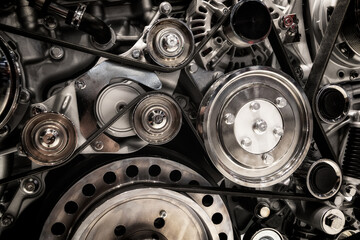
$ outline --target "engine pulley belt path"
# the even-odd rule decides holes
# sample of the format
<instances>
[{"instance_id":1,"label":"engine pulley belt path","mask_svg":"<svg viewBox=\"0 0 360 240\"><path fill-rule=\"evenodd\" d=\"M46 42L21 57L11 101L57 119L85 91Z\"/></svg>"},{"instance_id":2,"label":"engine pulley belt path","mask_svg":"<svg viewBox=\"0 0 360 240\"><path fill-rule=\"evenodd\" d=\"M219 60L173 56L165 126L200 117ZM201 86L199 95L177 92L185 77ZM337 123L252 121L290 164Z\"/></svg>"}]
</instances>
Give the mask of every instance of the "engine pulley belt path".
<instances>
[{"instance_id":1,"label":"engine pulley belt path","mask_svg":"<svg viewBox=\"0 0 360 240\"><path fill-rule=\"evenodd\" d=\"M314 117L314 131L313 136L318 147L323 157L335 160L335 154L332 148L324 130L321 125L319 117L315 109L315 99L321 83L336 41L337 37L339 33L345 17L348 7L350 3L350 0L342 0L337 2L337 4L331 16L330 20L316 56L308 78L308 80L305 86L305 92L312 106Z\"/></svg>"},{"instance_id":2,"label":"engine pulley belt path","mask_svg":"<svg viewBox=\"0 0 360 240\"><path fill-rule=\"evenodd\" d=\"M292 200L315 201L321 201L321 200L304 195L291 194L275 192L261 191L250 191L241 189L237 189L220 187L212 187L181 185L177 185L153 183L141 183L141 187L161 188L181 192L187 192L198 193L233 196L238 197L261 197L266 198L287 199ZM136 105L143 98L153 93L154 92L149 92L140 95L125 106L109 121L91 135L73 154L70 159L56 166L50 167L42 167L25 172L0 180L0 185L6 184L23 178L27 176L36 175L47 171L54 170L65 165L75 158L101 134L115 122ZM197 140L198 140L203 148L201 141L194 127L190 127ZM186 120L188 120L186 114L182 112ZM186 123L192 126L190 120ZM133 187L138 187L138 184L134 184Z\"/></svg>"},{"instance_id":3,"label":"engine pulley belt path","mask_svg":"<svg viewBox=\"0 0 360 240\"><path fill-rule=\"evenodd\" d=\"M112 61L134 67L145 69L153 71L168 72L173 72L181 69L188 65L223 24L226 21L230 14L230 10L226 7L223 12L223 15L211 30L206 35L190 55L187 60L178 66L174 67L164 67L152 64L142 62L134 60L130 58L119 55L114 54L88 47L79 45L61 40L41 35L28 31L18 28L3 24L0 24L0 30L6 32L37 40L46 42L58 45L67 48L90 54L97 56L106 58Z\"/></svg>"}]
</instances>

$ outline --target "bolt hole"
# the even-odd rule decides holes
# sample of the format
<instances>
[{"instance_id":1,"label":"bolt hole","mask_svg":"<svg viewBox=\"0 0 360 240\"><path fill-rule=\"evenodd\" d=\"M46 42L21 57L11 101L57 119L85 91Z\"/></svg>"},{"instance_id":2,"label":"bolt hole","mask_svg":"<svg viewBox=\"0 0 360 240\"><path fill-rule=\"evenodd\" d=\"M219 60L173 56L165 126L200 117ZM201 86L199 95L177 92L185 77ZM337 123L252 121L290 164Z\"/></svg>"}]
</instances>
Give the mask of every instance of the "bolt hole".
<instances>
[{"instance_id":1,"label":"bolt hole","mask_svg":"<svg viewBox=\"0 0 360 240\"><path fill-rule=\"evenodd\" d=\"M51 233L52 231L53 235L59 236L63 235L66 229L64 224L59 222L58 222L54 224L53 224L51 228Z\"/></svg>"},{"instance_id":2,"label":"bolt hole","mask_svg":"<svg viewBox=\"0 0 360 240\"><path fill-rule=\"evenodd\" d=\"M194 180L191 180L189 183L189 185L195 186L199 186L200 185L198 181Z\"/></svg>"},{"instance_id":3,"label":"bolt hole","mask_svg":"<svg viewBox=\"0 0 360 240\"><path fill-rule=\"evenodd\" d=\"M165 224L165 220L162 218L157 218L156 220L155 218L154 224L155 228L159 229L163 228Z\"/></svg>"},{"instance_id":4,"label":"bolt hole","mask_svg":"<svg viewBox=\"0 0 360 240\"><path fill-rule=\"evenodd\" d=\"M82 192L85 196L90 197L94 195L96 189L94 185L92 184L88 184L84 186L82 190Z\"/></svg>"},{"instance_id":5,"label":"bolt hole","mask_svg":"<svg viewBox=\"0 0 360 240\"><path fill-rule=\"evenodd\" d=\"M174 182L178 182L181 178L182 176L181 172L177 170L173 170L170 174L170 180Z\"/></svg>"},{"instance_id":6,"label":"bolt hole","mask_svg":"<svg viewBox=\"0 0 360 240\"><path fill-rule=\"evenodd\" d=\"M131 178L135 177L136 176L137 176L139 171L137 166L133 165L129 166L126 170L126 175Z\"/></svg>"},{"instance_id":7,"label":"bolt hole","mask_svg":"<svg viewBox=\"0 0 360 240\"><path fill-rule=\"evenodd\" d=\"M341 70L339 71L338 72L338 77L340 78L344 78L345 76L345 72Z\"/></svg>"},{"instance_id":8,"label":"bolt hole","mask_svg":"<svg viewBox=\"0 0 360 240\"><path fill-rule=\"evenodd\" d=\"M273 19L275 19L279 18L279 13L276 12L271 15Z\"/></svg>"},{"instance_id":9,"label":"bolt hole","mask_svg":"<svg viewBox=\"0 0 360 240\"><path fill-rule=\"evenodd\" d=\"M77 203L73 201L70 201L66 203L64 207L65 212L69 214L74 214L78 209L78 205Z\"/></svg>"},{"instance_id":10,"label":"bolt hole","mask_svg":"<svg viewBox=\"0 0 360 240\"><path fill-rule=\"evenodd\" d=\"M157 165L152 165L151 167L150 165L149 172L150 176L154 177L158 177L156 176L160 175L161 171L161 168Z\"/></svg>"},{"instance_id":11,"label":"bolt hole","mask_svg":"<svg viewBox=\"0 0 360 240\"><path fill-rule=\"evenodd\" d=\"M117 225L119 226L116 226L114 230L114 234L119 237L119 236L123 236L126 232L126 228L122 225Z\"/></svg>"},{"instance_id":12,"label":"bolt hole","mask_svg":"<svg viewBox=\"0 0 360 240\"><path fill-rule=\"evenodd\" d=\"M111 184L115 182L116 180L116 174L113 172L106 172L103 177L103 181L108 184Z\"/></svg>"},{"instance_id":13,"label":"bolt hole","mask_svg":"<svg viewBox=\"0 0 360 240\"><path fill-rule=\"evenodd\" d=\"M205 195L202 200L202 204L207 207L211 206L213 204L214 200L212 196L210 195Z\"/></svg>"},{"instance_id":14,"label":"bolt hole","mask_svg":"<svg viewBox=\"0 0 360 240\"><path fill-rule=\"evenodd\" d=\"M223 218L222 214L220 213L215 213L212 217L212 222L215 224L220 224L222 222Z\"/></svg>"},{"instance_id":15,"label":"bolt hole","mask_svg":"<svg viewBox=\"0 0 360 240\"><path fill-rule=\"evenodd\" d=\"M269 9L270 13L274 11L274 9L270 7Z\"/></svg>"},{"instance_id":16,"label":"bolt hole","mask_svg":"<svg viewBox=\"0 0 360 240\"><path fill-rule=\"evenodd\" d=\"M222 233L219 234L219 239L222 240L227 240L228 239L227 234L226 234L222 232Z\"/></svg>"}]
</instances>

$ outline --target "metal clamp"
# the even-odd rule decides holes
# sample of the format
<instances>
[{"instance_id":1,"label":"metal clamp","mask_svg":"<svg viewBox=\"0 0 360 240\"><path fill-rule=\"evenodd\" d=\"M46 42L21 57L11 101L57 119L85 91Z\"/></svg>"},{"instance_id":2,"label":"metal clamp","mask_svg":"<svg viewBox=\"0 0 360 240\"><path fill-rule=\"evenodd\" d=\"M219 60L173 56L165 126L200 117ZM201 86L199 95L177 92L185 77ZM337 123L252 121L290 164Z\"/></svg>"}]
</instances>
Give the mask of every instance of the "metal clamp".
<instances>
[{"instance_id":1,"label":"metal clamp","mask_svg":"<svg viewBox=\"0 0 360 240\"><path fill-rule=\"evenodd\" d=\"M82 4L80 3L77 8L73 16L71 23L71 25L77 29L78 29L81 23L81 21L86 10L87 6L88 5Z\"/></svg>"}]
</instances>

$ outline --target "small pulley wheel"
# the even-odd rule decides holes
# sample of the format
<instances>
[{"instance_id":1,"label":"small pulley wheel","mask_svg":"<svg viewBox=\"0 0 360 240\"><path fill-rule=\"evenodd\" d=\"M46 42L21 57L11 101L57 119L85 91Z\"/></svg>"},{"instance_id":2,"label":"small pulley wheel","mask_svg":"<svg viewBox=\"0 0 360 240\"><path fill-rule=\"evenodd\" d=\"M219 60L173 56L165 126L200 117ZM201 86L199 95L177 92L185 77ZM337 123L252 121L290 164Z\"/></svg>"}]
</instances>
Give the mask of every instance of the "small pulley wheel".
<instances>
[{"instance_id":1,"label":"small pulley wheel","mask_svg":"<svg viewBox=\"0 0 360 240\"><path fill-rule=\"evenodd\" d=\"M182 22L176 19L161 19L154 24L149 31L147 38L147 50L152 60L158 64L162 66L169 67L175 67L180 65L185 62L188 58L193 53L195 44L194 43L194 38L189 28Z\"/></svg>"},{"instance_id":2,"label":"small pulley wheel","mask_svg":"<svg viewBox=\"0 0 360 240\"><path fill-rule=\"evenodd\" d=\"M72 154L76 148L77 142L76 130L73 124L68 118L61 114L55 113L42 113L35 116L28 121L23 129L21 139L23 150L32 161L40 165L56 165L67 160Z\"/></svg>"},{"instance_id":3,"label":"small pulley wheel","mask_svg":"<svg viewBox=\"0 0 360 240\"><path fill-rule=\"evenodd\" d=\"M160 93L154 93L143 98L136 106L133 112L133 116L132 120L135 132L141 139L151 144L158 145L164 144L172 140L176 136L179 131L181 127L182 119L181 111L177 103L170 97L164 94Z\"/></svg>"}]
</instances>

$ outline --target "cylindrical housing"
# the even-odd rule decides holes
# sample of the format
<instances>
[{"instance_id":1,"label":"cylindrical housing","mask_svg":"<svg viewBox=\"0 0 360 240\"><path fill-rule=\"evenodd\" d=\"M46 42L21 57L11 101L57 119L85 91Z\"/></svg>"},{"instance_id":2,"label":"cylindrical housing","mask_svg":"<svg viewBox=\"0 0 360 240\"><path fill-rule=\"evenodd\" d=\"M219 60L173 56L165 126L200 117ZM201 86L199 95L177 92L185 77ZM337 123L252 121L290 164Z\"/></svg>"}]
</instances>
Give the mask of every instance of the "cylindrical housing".
<instances>
[{"instance_id":1,"label":"cylindrical housing","mask_svg":"<svg viewBox=\"0 0 360 240\"><path fill-rule=\"evenodd\" d=\"M235 45L239 47L245 47L262 41L267 38L272 26L272 19L269 11L262 1L258 0L241 0L234 6L232 10L230 15L230 19L224 27L225 34L230 41Z\"/></svg>"}]
</instances>

